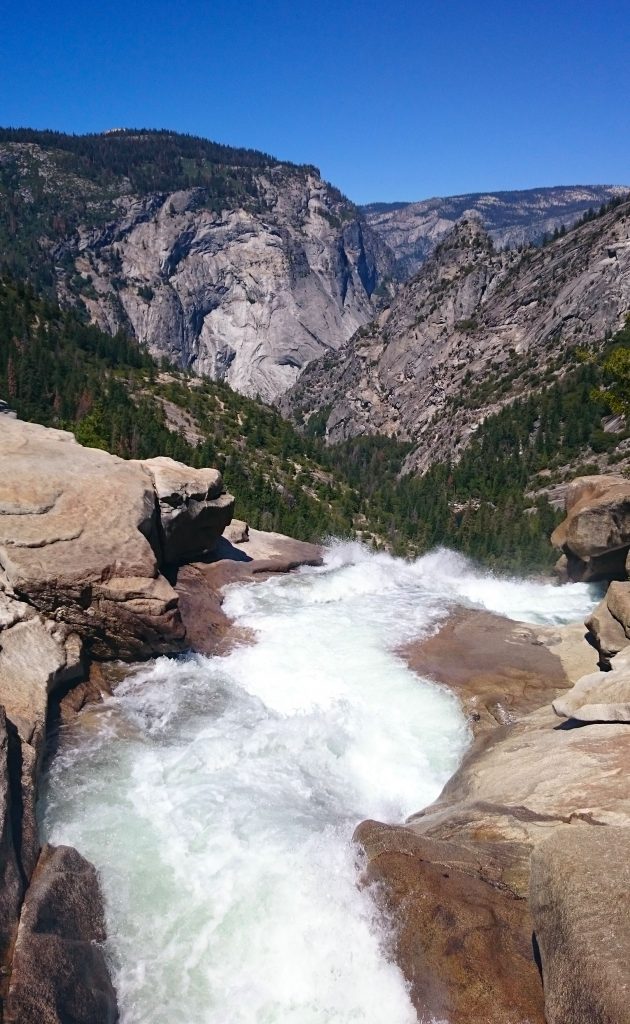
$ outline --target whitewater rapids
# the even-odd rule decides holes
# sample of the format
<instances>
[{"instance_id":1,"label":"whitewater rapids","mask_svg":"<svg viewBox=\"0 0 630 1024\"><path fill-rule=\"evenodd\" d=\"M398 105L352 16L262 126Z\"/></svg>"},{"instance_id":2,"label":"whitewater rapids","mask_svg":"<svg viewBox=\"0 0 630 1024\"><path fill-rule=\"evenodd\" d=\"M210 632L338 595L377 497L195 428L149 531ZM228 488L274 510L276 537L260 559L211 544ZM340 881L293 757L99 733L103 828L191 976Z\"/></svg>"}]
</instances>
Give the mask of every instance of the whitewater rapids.
<instances>
[{"instance_id":1,"label":"whitewater rapids","mask_svg":"<svg viewBox=\"0 0 630 1024\"><path fill-rule=\"evenodd\" d=\"M483 607L527 622L556 623L581 620L594 605L595 592L585 584L562 587L491 577L451 552L439 551L410 563L350 543L330 546L323 567L228 589L224 609L239 624L255 631L256 642L221 657L161 659L132 673L106 703L83 714L83 724L66 731L45 781L41 825L47 841L74 845L99 868L107 906L108 952L124 1024L412 1024L417 1020L401 974L386 954L386 927L369 894L358 889L353 829L365 817L398 822L433 800L457 765L470 735L456 699L447 691L414 675L393 651L406 641L433 632L455 602Z\"/></svg>"}]
</instances>

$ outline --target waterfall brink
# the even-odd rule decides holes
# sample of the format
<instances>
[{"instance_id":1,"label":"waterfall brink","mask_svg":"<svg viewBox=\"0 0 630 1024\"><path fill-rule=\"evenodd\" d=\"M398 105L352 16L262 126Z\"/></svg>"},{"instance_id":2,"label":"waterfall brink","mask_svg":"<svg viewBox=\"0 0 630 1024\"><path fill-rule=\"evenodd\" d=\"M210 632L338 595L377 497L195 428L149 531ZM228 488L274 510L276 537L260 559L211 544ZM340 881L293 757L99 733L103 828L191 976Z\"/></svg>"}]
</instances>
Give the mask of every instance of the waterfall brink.
<instances>
[{"instance_id":1,"label":"waterfall brink","mask_svg":"<svg viewBox=\"0 0 630 1024\"><path fill-rule=\"evenodd\" d=\"M49 841L73 844L99 867L107 902L110 956L124 1024L341 1024L359 1022L410 1024L416 1020L401 973L384 952L387 924L379 915L368 893L358 890L356 855L350 840L356 823L367 817L398 822L434 799L459 762L469 731L456 699L444 689L416 677L393 651L407 640L434 631L454 603L467 603L529 621L553 623L580 620L593 606L594 593L586 584L561 588L483 574L453 552L438 551L411 563L352 544L332 543L324 565L257 584L230 587L224 607L229 616L255 632L257 640L222 657L163 659L132 673L105 704L89 712L91 728L76 726L65 736L47 778L42 825Z\"/></svg>"}]
</instances>

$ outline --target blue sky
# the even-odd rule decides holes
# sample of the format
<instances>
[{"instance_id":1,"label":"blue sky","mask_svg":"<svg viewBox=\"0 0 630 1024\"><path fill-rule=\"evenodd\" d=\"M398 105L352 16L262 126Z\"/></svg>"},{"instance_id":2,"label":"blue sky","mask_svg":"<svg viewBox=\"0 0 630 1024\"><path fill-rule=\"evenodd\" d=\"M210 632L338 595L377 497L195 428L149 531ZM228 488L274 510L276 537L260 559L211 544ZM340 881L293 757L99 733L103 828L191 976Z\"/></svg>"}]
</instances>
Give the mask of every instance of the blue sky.
<instances>
[{"instance_id":1,"label":"blue sky","mask_svg":"<svg viewBox=\"0 0 630 1024\"><path fill-rule=\"evenodd\" d=\"M0 39L0 124L46 127L79 133L121 126L168 127L229 143L259 148L283 158L318 164L324 175L357 202L388 201L475 191L573 183L630 183L630 3L618 2L432 2L318 0L312 4L279 0L233 0L229 2L118 0L82 3L6 2Z\"/></svg>"}]
</instances>

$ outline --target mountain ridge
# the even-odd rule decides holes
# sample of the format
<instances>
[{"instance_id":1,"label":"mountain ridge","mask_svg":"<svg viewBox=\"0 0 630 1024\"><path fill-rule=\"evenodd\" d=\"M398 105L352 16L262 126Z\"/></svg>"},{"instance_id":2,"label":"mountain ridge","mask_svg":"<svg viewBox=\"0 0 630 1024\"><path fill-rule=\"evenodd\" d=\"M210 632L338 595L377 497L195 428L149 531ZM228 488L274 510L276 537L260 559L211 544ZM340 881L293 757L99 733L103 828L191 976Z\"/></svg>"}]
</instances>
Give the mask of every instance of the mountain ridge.
<instances>
[{"instance_id":1,"label":"mountain ridge","mask_svg":"<svg viewBox=\"0 0 630 1024\"><path fill-rule=\"evenodd\" d=\"M0 130L0 238L8 270L33 278L67 305L81 305L94 323L111 333L127 329L157 357L164 356L200 373L226 381L245 394L273 399L294 381L303 365L323 351L340 346L374 311L372 296L394 262L387 248L360 217L356 207L310 165L294 165L251 150L237 150L193 137L157 132L80 136Z\"/></svg>"},{"instance_id":2,"label":"mountain ridge","mask_svg":"<svg viewBox=\"0 0 630 1024\"><path fill-rule=\"evenodd\" d=\"M470 193L441 197L431 197L420 201L366 204L360 208L367 221L393 251L397 261L397 276L404 280L416 273L438 243L453 227L459 218L472 210L477 210L496 247L511 247L542 241L545 236L570 227L590 209L594 209L630 192L630 187L622 185L577 185L542 186L523 190L504 190Z\"/></svg>"},{"instance_id":3,"label":"mountain ridge","mask_svg":"<svg viewBox=\"0 0 630 1024\"><path fill-rule=\"evenodd\" d=\"M414 444L405 469L425 471L432 462L457 457L486 417L527 390L526 375L531 374L530 389L548 373L561 373L568 354L581 346L597 345L621 327L630 308L630 202L623 202L596 218L590 219L547 246L497 252L478 215L461 220L412 279L402 286L388 308L370 326L357 332L343 351L310 365L281 404L292 415L323 418L327 440L334 443L365 433L381 433ZM479 391L477 404L464 402L475 388Z\"/></svg>"}]
</instances>

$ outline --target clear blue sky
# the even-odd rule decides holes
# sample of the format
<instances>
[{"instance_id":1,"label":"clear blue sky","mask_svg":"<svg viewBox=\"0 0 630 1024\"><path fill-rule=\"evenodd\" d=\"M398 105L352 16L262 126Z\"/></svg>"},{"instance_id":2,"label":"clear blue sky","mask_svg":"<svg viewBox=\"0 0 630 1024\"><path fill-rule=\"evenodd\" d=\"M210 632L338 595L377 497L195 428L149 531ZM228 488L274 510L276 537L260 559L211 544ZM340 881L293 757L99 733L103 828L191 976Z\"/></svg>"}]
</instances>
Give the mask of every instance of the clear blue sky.
<instances>
[{"instance_id":1,"label":"clear blue sky","mask_svg":"<svg viewBox=\"0 0 630 1024\"><path fill-rule=\"evenodd\" d=\"M5 2L0 39L0 124L55 128L71 132L100 131L114 126L166 127L268 151L282 158L313 163L355 201L413 199L472 191L579 182L630 183L630 4L625 0L603 2L511 0L418 2L360 0L318 0L310 5L296 0L226 0L222 3L197 0L130 0Z\"/></svg>"}]
</instances>

